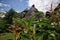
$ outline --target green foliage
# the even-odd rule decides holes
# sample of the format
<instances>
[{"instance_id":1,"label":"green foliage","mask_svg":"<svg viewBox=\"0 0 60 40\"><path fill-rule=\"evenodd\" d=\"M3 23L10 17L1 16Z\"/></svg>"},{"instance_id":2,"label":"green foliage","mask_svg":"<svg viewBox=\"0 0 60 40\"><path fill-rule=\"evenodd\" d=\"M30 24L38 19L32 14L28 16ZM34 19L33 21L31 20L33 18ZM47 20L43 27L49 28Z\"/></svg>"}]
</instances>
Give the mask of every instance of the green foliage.
<instances>
[{"instance_id":1,"label":"green foliage","mask_svg":"<svg viewBox=\"0 0 60 40\"><path fill-rule=\"evenodd\" d=\"M12 24L12 20L13 16L16 12L11 8L6 14L6 17L4 18L7 22L7 24Z\"/></svg>"},{"instance_id":2,"label":"green foliage","mask_svg":"<svg viewBox=\"0 0 60 40\"><path fill-rule=\"evenodd\" d=\"M0 28L4 28L4 27L6 23L6 21L1 18L0 19Z\"/></svg>"},{"instance_id":3,"label":"green foliage","mask_svg":"<svg viewBox=\"0 0 60 40\"><path fill-rule=\"evenodd\" d=\"M22 18L23 16L23 14L21 13L17 13L17 12L12 16L15 18Z\"/></svg>"},{"instance_id":4,"label":"green foliage","mask_svg":"<svg viewBox=\"0 0 60 40\"><path fill-rule=\"evenodd\" d=\"M35 14L39 16L39 19L38 20L35 20L34 16L32 15L28 20L22 17L22 14L21 13L18 13L16 12L12 9L6 13L6 20L0 18L0 29L2 27L3 28L7 21L8 22L8 24L11 24L12 26L13 22L16 22L18 27L23 27L23 29L21 30L20 38L19 38L20 40L60 40L59 36L60 37L60 26L59 23L60 21L58 17L56 17L56 15L54 15L51 18L45 18L45 17L42 17L43 14L43 12L38 12ZM20 32L20 30L19 31ZM12 23L12 24L11 24Z\"/></svg>"}]
</instances>

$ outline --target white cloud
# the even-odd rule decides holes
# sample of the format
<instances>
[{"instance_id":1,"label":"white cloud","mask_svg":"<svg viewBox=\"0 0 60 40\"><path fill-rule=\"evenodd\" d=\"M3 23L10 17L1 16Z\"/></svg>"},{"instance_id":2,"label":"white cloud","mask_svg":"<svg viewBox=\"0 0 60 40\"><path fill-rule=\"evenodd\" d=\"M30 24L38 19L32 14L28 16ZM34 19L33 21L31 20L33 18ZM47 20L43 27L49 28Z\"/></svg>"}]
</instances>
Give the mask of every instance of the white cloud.
<instances>
[{"instance_id":1,"label":"white cloud","mask_svg":"<svg viewBox=\"0 0 60 40\"><path fill-rule=\"evenodd\" d=\"M6 15L2 15L1 18L4 18L5 16Z\"/></svg>"},{"instance_id":2,"label":"white cloud","mask_svg":"<svg viewBox=\"0 0 60 40\"><path fill-rule=\"evenodd\" d=\"M2 6L2 3L0 3L0 6Z\"/></svg>"},{"instance_id":3,"label":"white cloud","mask_svg":"<svg viewBox=\"0 0 60 40\"><path fill-rule=\"evenodd\" d=\"M0 9L3 11L4 11L4 9Z\"/></svg>"},{"instance_id":4,"label":"white cloud","mask_svg":"<svg viewBox=\"0 0 60 40\"><path fill-rule=\"evenodd\" d=\"M11 5L7 4L0 3L0 6L4 6L11 7L9 6Z\"/></svg>"},{"instance_id":5,"label":"white cloud","mask_svg":"<svg viewBox=\"0 0 60 40\"><path fill-rule=\"evenodd\" d=\"M0 8L0 12L4 12L5 10L6 9Z\"/></svg>"},{"instance_id":6,"label":"white cloud","mask_svg":"<svg viewBox=\"0 0 60 40\"><path fill-rule=\"evenodd\" d=\"M20 13L20 11L15 11L18 13Z\"/></svg>"},{"instance_id":7,"label":"white cloud","mask_svg":"<svg viewBox=\"0 0 60 40\"><path fill-rule=\"evenodd\" d=\"M44 11L45 12L50 9L50 6L52 2L54 7L55 6L57 5L57 2L60 2L59 0L28 0L28 6L30 7L34 4L36 8L40 11ZM55 2L56 4L54 4Z\"/></svg>"}]
</instances>

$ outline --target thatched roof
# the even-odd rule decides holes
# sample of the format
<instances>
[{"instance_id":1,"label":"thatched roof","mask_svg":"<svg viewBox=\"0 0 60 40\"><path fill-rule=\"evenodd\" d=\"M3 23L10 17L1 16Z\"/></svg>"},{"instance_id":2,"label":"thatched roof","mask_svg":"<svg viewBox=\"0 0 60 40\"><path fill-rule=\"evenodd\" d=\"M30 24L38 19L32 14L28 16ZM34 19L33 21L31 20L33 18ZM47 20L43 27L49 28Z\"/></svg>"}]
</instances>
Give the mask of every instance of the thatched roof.
<instances>
[{"instance_id":1,"label":"thatched roof","mask_svg":"<svg viewBox=\"0 0 60 40\"><path fill-rule=\"evenodd\" d=\"M31 5L33 6L29 9L25 9L23 12L25 13L25 18L28 19L29 19L31 15L33 15L38 11L35 7L35 5Z\"/></svg>"}]
</instances>

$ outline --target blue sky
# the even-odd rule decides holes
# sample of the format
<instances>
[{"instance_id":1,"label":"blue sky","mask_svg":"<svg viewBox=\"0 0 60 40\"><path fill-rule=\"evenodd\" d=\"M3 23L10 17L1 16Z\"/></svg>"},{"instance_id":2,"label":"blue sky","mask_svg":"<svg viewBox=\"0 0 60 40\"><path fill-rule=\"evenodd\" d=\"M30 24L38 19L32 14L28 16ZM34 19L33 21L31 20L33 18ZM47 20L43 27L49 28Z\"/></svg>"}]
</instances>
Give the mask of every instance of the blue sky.
<instances>
[{"instance_id":1,"label":"blue sky","mask_svg":"<svg viewBox=\"0 0 60 40\"><path fill-rule=\"evenodd\" d=\"M29 8L34 4L36 8L40 11L44 11L44 12L48 10L50 10L50 5L52 2L53 6L53 10L55 8L60 1L60 0L0 0L0 11L7 11L11 8L13 8L15 11L20 12L27 8Z\"/></svg>"},{"instance_id":2,"label":"blue sky","mask_svg":"<svg viewBox=\"0 0 60 40\"><path fill-rule=\"evenodd\" d=\"M28 0L0 0L0 11L6 11L10 9L11 8L12 8L16 11L22 11L27 8L28 8L27 2L26 1Z\"/></svg>"}]
</instances>

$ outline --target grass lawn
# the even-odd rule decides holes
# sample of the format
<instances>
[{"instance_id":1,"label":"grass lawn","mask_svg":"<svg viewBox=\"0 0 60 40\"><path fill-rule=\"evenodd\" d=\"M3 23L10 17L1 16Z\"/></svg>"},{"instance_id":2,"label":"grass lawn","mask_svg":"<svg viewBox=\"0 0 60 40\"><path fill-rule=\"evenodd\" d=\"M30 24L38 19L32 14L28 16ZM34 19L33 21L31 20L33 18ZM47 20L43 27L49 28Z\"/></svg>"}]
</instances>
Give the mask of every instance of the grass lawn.
<instances>
[{"instance_id":1,"label":"grass lawn","mask_svg":"<svg viewBox=\"0 0 60 40\"><path fill-rule=\"evenodd\" d=\"M14 40L13 34L11 33L4 33L0 34L0 40Z\"/></svg>"}]
</instances>

